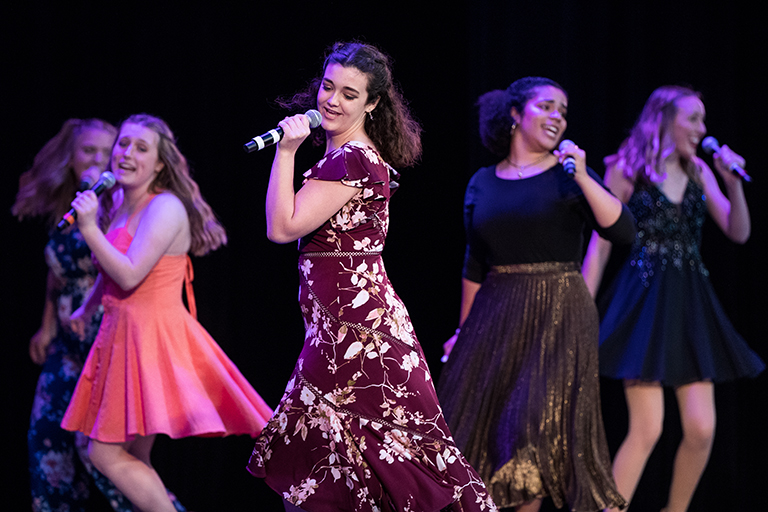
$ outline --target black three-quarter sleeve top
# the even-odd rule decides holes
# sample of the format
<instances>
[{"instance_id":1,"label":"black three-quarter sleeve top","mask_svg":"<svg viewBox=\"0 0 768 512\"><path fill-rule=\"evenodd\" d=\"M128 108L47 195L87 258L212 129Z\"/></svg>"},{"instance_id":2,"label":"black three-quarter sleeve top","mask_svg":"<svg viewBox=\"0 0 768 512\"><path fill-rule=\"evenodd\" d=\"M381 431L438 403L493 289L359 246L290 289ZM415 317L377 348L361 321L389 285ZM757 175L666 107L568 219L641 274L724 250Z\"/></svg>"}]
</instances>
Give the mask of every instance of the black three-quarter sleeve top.
<instances>
[{"instance_id":1,"label":"black three-quarter sleeve top","mask_svg":"<svg viewBox=\"0 0 768 512\"><path fill-rule=\"evenodd\" d=\"M559 163L544 172L529 178L517 180L505 180L496 176L496 166L482 168L474 174L468 185L465 197L464 214L467 243L462 277L475 282L482 282L490 266L540 262L581 261L586 236L593 228L605 239L617 244L632 243L636 233L634 219L624 204L619 219L611 226L602 229L597 223L590 207L580 188ZM589 174L602 186L602 179L588 167Z\"/></svg>"}]
</instances>

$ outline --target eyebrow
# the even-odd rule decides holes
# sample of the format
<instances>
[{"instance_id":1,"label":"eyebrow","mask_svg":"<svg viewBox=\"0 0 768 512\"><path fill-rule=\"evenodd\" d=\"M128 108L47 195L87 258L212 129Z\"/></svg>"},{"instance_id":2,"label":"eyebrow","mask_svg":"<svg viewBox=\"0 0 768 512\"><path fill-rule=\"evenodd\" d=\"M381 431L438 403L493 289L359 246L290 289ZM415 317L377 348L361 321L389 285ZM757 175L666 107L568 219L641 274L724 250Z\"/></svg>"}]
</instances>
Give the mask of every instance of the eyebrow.
<instances>
[{"instance_id":1,"label":"eyebrow","mask_svg":"<svg viewBox=\"0 0 768 512\"><path fill-rule=\"evenodd\" d=\"M151 143L142 138L136 138L134 139L138 142L141 142L147 144L151 144ZM126 135L119 137L117 140L119 141L125 138L133 138L128 135Z\"/></svg>"},{"instance_id":2,"label":"eyebrow","mask_svg":"<svg viewBox=\"0 0 768 512\"><path fill-rule=\"evenodd\" d=\"M553 98L547 98L543 99L540 99L539 102L543 102L555 104L557 103L555 99ZM568 107L567 103L562 103L561 101L560 105L566 108L568 108Z\"/></svg>"},{"instance_id":3,"label":"eyebrow","mask_svg":"<svg viewBox=\"0 0 768 512\"><path fill-rule=\"evenodd\" d=\"M346 90L352 92L353 92L359 95L360 93L357 89L347 86L346 86L342 88L342 90ZM323 82L328 82L333 85L335 85L333 81L327 78L323 78Z\"/></svg>"}]
</instances>

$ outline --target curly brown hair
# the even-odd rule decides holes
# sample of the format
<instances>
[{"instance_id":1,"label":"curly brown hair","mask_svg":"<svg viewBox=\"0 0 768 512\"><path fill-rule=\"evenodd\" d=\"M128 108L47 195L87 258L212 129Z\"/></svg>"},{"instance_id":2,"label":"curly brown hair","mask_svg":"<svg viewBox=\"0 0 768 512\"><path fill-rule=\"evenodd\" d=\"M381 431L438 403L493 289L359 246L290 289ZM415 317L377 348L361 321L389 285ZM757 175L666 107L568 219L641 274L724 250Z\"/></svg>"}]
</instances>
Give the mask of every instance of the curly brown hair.
<instances>
[{"instance_id":1,"label":"curly brown hair","mask_svg":"<svg viewBox=\"0 0 768 512\"><path fill-rule=\"evenodd\" d=\"M413 165L419 160L422 151L421 138L421 125L412 117L406 101L392 77L390 58L379 49L369 44L355 41L351 42L337 42L328 49L323 66L323 74L329 64L336 63L346 67L353 67L366 75L368 79L367 94L367 105L378 100L373 119L366 118L364 127L367 134L373 142L384 160L395 167L405 167ZM280 97L275 102L282 107L298 112L317 107L317 97L322 79L322 75L311 80L305 89L288 98ZM312 140L317 146L325 143L325 131L317 130Z\"/></svg>"}]
</instances>

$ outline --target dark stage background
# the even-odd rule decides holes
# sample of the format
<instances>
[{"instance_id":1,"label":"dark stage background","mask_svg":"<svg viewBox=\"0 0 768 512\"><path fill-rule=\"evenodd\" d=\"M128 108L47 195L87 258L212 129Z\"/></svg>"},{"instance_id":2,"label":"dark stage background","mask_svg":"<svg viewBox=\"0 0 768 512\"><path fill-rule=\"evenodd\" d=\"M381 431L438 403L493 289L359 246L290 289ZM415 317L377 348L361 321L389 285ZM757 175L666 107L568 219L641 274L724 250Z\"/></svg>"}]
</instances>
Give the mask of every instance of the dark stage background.
<instances>
[{"instance_id":1,"label":"dark stage background","mask_svg":"<svg viewBox=\"0 0 768 512\"><path fill-rule=\"evenodd\" d=\"M419 2L363 4L346 2L187 2L182 9L159 2L148 4L6 2L2 8L2 96L4 172L0 198L5 276L0 310L7 351L2 359L3 433L5 478L0 509L29 510L25 436L38 369L27 355L28 340L39 324L45 285L45 227L37 221L18 223L9 214L19 174L29 167L35 154L68 117L101 117L116 123L131 113L147 112L166 118L195 171L201 189L229 231L229 246L195 262L199 319L272 407L277 403L303 341L303 330L297 306L296 246L272 244L266 240L263 205L272 152L246 155L240 145L271 127L285 115L271 103L276 96L295 92L320 70L324 48L334 41L358 38L379 45L394 57L394 72L424 129L424 158L418 167L403 170L402 186L392 204L391 232L385 255L390 276L408 308L436 379L440 372L441 343L456 329L463 252L462 201L464 188L473 171L494 161L479 145L473 103L479 94L526 75L545 75L559 81L570 93L568 137L587 150L589 164L602 174L602 157L616 150L652 90L665 83L688 83L704 92L709 132L745 156L756 182L746 188L754 225L750 242L735 247L710 223L706 226L704 255L717 291L735 325L765 360L768 354L765 290L768 286L760 249L766 247L766 195L768 179L763 165L765 56L764 23L757 14L733 1L708 12L700 2L525 2L476 0L420 6ZM717 388L718 428L712 459L690 509L694 511L764 509L768 453L765 431L767 376L722 386ZM253 441L243 438L158 440L153 459L164 481L192 511L281 510L279 498L244 470ZM659 510L664 504L679 427L675 407L669 407L666 432L648 466L632 510ZM620 384L603 382L605 419L612 451L626 431L626 413ZM320 157L318 150L307 147L300 155L304 169ZM105 504L95 495L92 510L105 510Z\"/></svg>"}]
</instances>

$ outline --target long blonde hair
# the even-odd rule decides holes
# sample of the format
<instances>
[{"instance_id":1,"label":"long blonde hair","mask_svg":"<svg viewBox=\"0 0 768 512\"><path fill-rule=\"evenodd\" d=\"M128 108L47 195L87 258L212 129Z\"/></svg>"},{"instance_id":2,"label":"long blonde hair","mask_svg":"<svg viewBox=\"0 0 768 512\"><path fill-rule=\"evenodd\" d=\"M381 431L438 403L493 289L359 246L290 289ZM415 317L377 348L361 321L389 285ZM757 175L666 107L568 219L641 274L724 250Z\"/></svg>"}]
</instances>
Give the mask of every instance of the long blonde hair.
<instances>
[{"instance_id":1,"label":"long blonde hair","mask_svg":"<svg viewBox=\"0 0 768 512\"><path fill-rule=\"evenodd\" d=\"M75 149L75 145L79 136L88 130L98 130L106 132L115 137L118 133L114 126L100 119L80 119L72 118L64 122L59 132L43 146L34 158L32 167L20 176L18 193L11 209L12 214L21 220L27 217L44 217L51 226L68 211L79 185L78 179L70 165Z\"/></svg>"},{"instance_id":2,"label":"long blonde hair","mask_svg":"<svg viewBox=\"0 0 768 512\"><path fill-rule=\"evenodd\" d=\"M648 184L663 181L665 174L662 169L663 160L674 150L667 135L678 111L677 102L681 99L692 96L701 99L701 95L691 88L680 86L663 86L656 89L650 96L629 135L621 144L616 154L605 157L604 161L606 168L617 167L621 169L626 177L634 182ZM697 179L699 170L697 164L690 160L681 161L683 169L691 179Z\"/></svg>"},{"instance_id":3,"label":"long blonde hair","mask_svg":"<svg viewBox=\"0 0 768 512\"><path fill-rule=\"evenodd\" d=\"M149 185L149 192L154 193L169 191L179 198L184 205L190 222L191 242L190 252L199 257L227 243L226 231L216 217L212 209L203 198L196 182L192 179L187 161L178 148L172 131L162 119L146 114L136 114L126 119L121 125L136 124L150 129L158 134L158 157L165 165ZM114 217L113 198L108 193L101 198L100 225L105 231Z\"/></svg>"}]
</instances>

